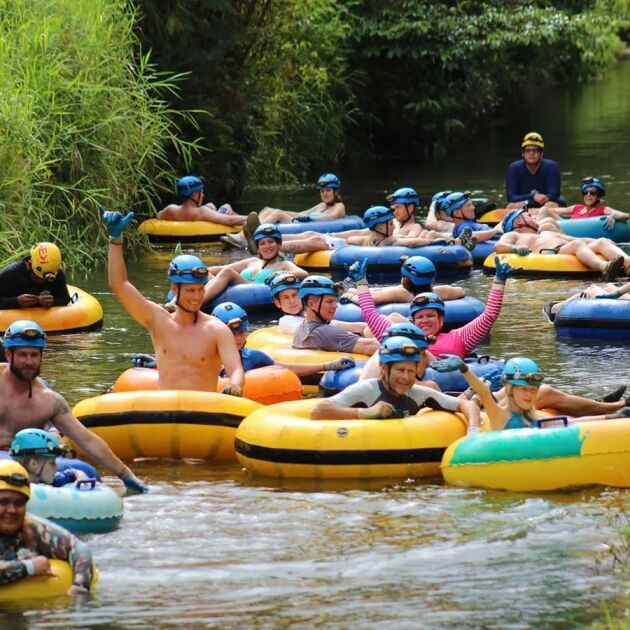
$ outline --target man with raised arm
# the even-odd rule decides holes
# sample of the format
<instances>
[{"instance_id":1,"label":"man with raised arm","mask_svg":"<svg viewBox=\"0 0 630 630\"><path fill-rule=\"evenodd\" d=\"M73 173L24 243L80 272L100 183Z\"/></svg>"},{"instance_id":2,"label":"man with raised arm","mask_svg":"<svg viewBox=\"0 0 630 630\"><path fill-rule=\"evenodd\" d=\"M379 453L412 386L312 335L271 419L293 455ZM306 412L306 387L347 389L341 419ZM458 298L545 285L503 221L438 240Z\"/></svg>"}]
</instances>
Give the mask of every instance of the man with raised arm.
<instances>
[{"instance_id":1,"label":"man with raised arm","mask_svg":"<svg viewBox=\"0 0 630 630\"><path fill-rule=\"evenodd\" d=\"M109 235L108 270L109 284L124 308L135 320L149 331L155 351L161 389L180 389L216 392L219 371L224 365L231 382L222 392L240 397L244 380L244 373L234 338L228 327L216 318L201 312L204 296L204 288L208 278L208 270L197 256L181 255L174 258L169 267L168 276L172 289L176 296L175 311L171 314L159 305L145 298L135 286L129 282L122 249L123 230L133 219L135 213L131 212L124 217L118 212L104 212L103 217Z\"/></svg>"}]
</instances>

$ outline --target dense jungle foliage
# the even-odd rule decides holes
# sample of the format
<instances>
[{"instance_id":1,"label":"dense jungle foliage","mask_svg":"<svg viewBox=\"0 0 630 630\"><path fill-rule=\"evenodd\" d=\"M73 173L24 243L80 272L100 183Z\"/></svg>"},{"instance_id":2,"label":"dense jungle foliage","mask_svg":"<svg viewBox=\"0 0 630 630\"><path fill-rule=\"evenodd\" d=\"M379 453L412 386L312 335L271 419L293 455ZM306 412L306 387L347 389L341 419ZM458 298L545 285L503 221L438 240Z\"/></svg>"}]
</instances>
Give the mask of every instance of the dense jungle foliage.
<instances>
[{"instance_id":1,"label":"dense jungle foliage","mask_svg":"<svg viewBox=\"0 0 630 630\"><path fill-rule=\"evenodd\" d=\"M206 177L212 197L234 200L244 185L302 182L342 162L398 156L416 158L445 149L464 132L471 134L530 86L597 77L618 57L630 23L630 0L485 0L190 0L164 3L158 0L0 0L0 73L0 205L1 258L18 255L36 240L51 239L63 245L67 265L91 264L103 254L104 235L98 221L97 204L150 212L171 196L176 175L191 169Z\"/></svg>"}]
</instances>

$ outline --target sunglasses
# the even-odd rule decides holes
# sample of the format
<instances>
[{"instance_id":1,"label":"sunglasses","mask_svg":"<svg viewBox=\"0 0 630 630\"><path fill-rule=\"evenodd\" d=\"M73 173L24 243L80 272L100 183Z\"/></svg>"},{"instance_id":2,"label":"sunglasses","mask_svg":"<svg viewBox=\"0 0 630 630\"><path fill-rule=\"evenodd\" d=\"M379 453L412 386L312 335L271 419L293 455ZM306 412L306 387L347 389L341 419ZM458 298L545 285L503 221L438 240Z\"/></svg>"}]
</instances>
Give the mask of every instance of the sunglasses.
<instances>
[{"instance_id":1,"label":"sunglasses","mask_svg":"<svg viewBox=\"0 0 630 630\"><path fill-rule=\"evenodd\" d=\"M424 306L430 303L444 305L444 301L439 297L433 298L425 296L415 296L412 301L412 305L417 306Z\"/></svg>"},{"instance_id":2,"label":"sunglasses","mask_svg":"<svg viewBox=\"0 0 630 630\"><path fill-rule=\"evenodd\" d=\"M248 318L235 318L228 321L226 325L234 332L239 332L241 328L244 324L248 324Z\"/></svg>"},{"instance_id":3,"label":"sunglasses","mask_svg":"<svg viewBox=\"0 0 630 630\"><path fill-rule=\"evenodd\" d=\"M24 339L31 340L42 339L46 339L46 335L39 330L34 328L28 328L20 331L14 332L7 330L4 335L5 339Z\"/></svg>"},{"instance_id":4,"label":"sunglasses","mask_svg":"<svg viewBox=\"0 0 630 630\"><path fill-rule=\"evenodd\" d=\"M512 374L504 374L505 379L520 379L525 380L529 382L536 383L541 383L544 379L544 374L540 373L520 373L518 371Z\"/></svg>"},{"instance_id":5,"label":"sunglasses","mask_svg":"<svg viewBox=\"0 0 630 630\"><path fill-rule=\"evenodd\" d=\"M596 189L587 189L583 191L583 196L590 195L594 196L598 196L598 192L600 192Z\"/></svg>"},{"instance_id":6,"label":"sunglasses","mask_svg":"<svg viewBox=\"0 0 630 630\"><path fill-rule=\"evenodd\" d=\"M419 353L419 349L413 344L405 344L397 348L393 349L381 348L381 354L385 355L390 354L401 354L405 356L409 356L414 355Z\"/></svg>"},{"instance_id":7,"label":"sunglasses","mask_svg":"<svg viewBox=\"0 0 630 630\"><path fill-rule=\"evenodd\" d=\"M29 478L19 473L13 473L9 475L0 475L0 480L17 487L25 487L29 486Z\"/></svg>"},{"instance_id":8,"label":"sunglasses","mask_svg":"<svg viewBox=\"0 0 630 630\"><path fill-rule=\"evenodd\" d=\"M197 278L207 278L209 274L207 267L194 267L196 268L177 270L179 269L172 269L168 272L172 275L183 276L191 276Z\"/></svg>"},{"instance_id":9,"label":"sunglasses","mask_svg":"<svg viewBox=\"0 0 630 630\"><path fill-rule=\"evenodd\" d=\"M536 147L526 147L528 148L524 148L523 151L525 153L539 153L543 151L540 148Z\"/></svg>"}]
</instances>

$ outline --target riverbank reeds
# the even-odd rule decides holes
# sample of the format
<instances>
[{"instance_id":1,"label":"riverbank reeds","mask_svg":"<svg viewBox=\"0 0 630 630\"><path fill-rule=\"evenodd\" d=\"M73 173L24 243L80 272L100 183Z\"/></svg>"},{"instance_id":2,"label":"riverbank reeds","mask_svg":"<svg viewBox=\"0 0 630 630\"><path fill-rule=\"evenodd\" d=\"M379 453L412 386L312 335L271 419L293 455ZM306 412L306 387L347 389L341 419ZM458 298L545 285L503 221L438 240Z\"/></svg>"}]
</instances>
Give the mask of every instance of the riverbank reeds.
<instances>
[{"instance_id":1,"label":"riverbank reeds","mask_svg":"<svg viewBox=\"0 0 630 630\"><path fill-rule=\"evenodd\" d=\"M113 209L151 212L160 192L172 189L175 176L169 162L169 152L176 152L186 164L198 149L197 140L185 141L178 136L178 122L192 120L188 112L175 112L167 100L176 101L178 76L168 76L157 71L146 55L141 55L133 28L136 15L125 0L0 0L0 251L0 259L12 258L41 240L56 242L62 250L65 266L88 269L105 255L105 234L97 209L98 203ZM130 236L137 246L141 243L138 236Z\"/></svg>"}]
</instances>

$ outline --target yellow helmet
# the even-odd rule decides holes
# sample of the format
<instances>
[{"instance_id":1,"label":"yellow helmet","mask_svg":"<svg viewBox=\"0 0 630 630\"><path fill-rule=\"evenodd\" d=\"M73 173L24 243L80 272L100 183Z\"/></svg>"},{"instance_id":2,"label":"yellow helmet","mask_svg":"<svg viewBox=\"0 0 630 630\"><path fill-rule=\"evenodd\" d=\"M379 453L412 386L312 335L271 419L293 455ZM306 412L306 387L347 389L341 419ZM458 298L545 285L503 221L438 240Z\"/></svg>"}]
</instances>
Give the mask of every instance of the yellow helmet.
<instances>
[{"instance_id":1,"label":"yellow helmet","mask_svg":"<svg viewBox=\"0 0 630 630\"><path fill-rule=\"evenodd\" d=\"M544 141L542 135L537 132L528 132L524 137L520 148L524 148L527 146L534 146L539 147L542 151L544 148Z\"/></svg>"},{"instance_id":2,"label":"yellow helmet","mask_svg":"<svg viewBox=\"0 0 630 630\"><path fill-rule=\"evenodd\" d=\"M11 459L3 459L0 459L0 490L8 490L20 493L30 499L30 487L28 471L19 463Z\"/></svg>"},{"instance_id":3,"label":"yellow helmet","mask_svg":"<svg viewBox=\"0 0 630 630\"><path fill-rule=\"evenodd\" d=\"M42 242L34 246L30 251L32 271L37 276L48 281L53 281L61 267L61 253L59 249L55 244L47 242Z\"/></svg>"}]
</instances>

